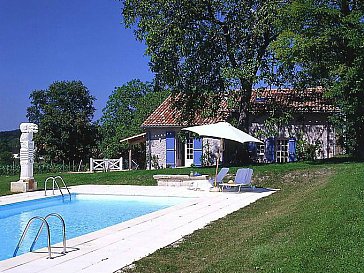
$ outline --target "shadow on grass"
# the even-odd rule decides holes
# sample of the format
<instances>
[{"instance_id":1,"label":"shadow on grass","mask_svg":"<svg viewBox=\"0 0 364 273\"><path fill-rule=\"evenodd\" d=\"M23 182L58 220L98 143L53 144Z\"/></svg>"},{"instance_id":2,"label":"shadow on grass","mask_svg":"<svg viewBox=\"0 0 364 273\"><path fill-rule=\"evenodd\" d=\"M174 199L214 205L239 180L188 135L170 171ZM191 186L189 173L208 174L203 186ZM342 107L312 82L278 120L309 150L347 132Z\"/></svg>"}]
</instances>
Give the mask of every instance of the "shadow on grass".
<instances>
[{"instance_id":1,"label":"shadow on grass","mask_svg":"<svg viewBox=\"0 0 364 273\"><path fill-rule=\"evenodd\" d=\"M329 164L333 164L352 163L363 163L364 161L363 159L360 159L349 156L341 156L332 158L318 160L312 161L306 161L305 163L312 165L317 165Z\"/></svg>"}]
</instances>

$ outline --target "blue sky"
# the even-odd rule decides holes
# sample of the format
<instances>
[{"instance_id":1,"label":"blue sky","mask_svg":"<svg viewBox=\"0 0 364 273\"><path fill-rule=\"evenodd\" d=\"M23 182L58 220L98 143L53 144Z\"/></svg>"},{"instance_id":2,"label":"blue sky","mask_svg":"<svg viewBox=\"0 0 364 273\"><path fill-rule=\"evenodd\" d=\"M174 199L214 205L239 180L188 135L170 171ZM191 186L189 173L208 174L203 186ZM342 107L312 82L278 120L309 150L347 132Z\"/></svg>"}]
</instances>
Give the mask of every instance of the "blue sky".
<instances>
[{"instance_id":1,"label":"blue sky","mask_svg":"<svg viewBox=\"0 0 364 273\"><path fill-rule=\"evenodd\" d=\"M134 39L133 30L126 30L121 23L121 2L113 0L0 0L0 131L18 129L20 122L26 122L26 109L30 104L29 95L33 90L46 89L53 81L70 80L81 80L96 98L95 107L96 107L95 120L101 116L101 111L115 86L119 86L133 79L140 79L144 81L152 80L153 76L148 67L148 57L144 56L145 46Z\"/></svg>"}]
</instances>

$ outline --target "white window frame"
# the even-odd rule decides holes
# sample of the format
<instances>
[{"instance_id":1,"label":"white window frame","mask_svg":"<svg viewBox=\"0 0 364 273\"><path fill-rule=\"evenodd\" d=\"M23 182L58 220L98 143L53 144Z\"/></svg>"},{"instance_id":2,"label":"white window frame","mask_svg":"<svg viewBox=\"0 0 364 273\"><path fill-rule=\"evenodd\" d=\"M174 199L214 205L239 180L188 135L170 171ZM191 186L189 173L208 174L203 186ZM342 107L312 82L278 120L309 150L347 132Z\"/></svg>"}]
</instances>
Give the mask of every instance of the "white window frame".
<instances>
[{"instance_id":1,"label":"white window frame","mask_svg":"<svg viewBox=\"0 0 364 273\"><path fill-rule=\"evenodd\" d=\"M260 156L264 156L265 154L265 144L257 144L257 155Z\"/></svg>"},{"instance_id":2,"label":"white window frame","mask_svg":"<svg viewBox=\"0 0 364 273\"><path fill-rule=\"evenodd\" d=\"M191 160L193 160L193 138L189 138L191 137L187 138L186 143L186 159Z\"/></svg>"},{"instance_id":3,"label":"white window frame","mask_svg":"<svg viewBox=\"0 0 364 273\"><path fill-rule=\"evenodd\" d=\"M275 151L276 157L276 162L280 163L284 163L289 162L289 140L287 139L277 139L276 142L276 153Z\"/></svg>"}]
</instances>

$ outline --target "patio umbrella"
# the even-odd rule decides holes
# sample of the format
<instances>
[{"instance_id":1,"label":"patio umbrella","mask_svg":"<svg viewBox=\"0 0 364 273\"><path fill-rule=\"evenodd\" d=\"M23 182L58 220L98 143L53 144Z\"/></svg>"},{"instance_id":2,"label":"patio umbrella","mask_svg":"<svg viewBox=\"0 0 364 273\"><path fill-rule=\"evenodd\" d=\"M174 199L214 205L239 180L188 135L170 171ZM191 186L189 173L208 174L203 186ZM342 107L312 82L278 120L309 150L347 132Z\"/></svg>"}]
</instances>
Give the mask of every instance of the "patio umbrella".
<instances>
[{"instance_id":1,"label":"patio umbrella","mask_svg":"<svg viewBox=\"0 0 364 273\"><path fill-rule=\"evenodd\" d=\"M216 177L218 169L218 164L220 157L220 152L224 139L235 141L241 143L251 142L264 143L256 138L236 128L227 122L219 122L217 123L204 125L188 127L181 129L183 130L190 131L195 133L201 136L203 136L220 139L220 147L217 160L216 168L215 183L216 187Z\"/></svg>"}]
</instances>

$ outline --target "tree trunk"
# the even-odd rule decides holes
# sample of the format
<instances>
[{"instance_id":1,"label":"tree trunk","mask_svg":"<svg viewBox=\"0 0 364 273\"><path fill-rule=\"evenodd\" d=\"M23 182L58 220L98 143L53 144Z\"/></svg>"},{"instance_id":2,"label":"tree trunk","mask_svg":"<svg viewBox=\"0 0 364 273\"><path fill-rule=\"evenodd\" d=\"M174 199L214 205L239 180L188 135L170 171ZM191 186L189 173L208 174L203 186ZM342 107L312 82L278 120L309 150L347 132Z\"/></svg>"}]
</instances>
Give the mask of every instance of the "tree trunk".
<instances>
[{"instance_id":1,"label":"tree trunk","mask_svg":"<svg viewBox=\"0 0 364 273\"><path fill-rule=\"evenodd\" d=\"M245 81L242 85L241 96L240 95L239 109L238 128L243 130L248 133L249 133L249 123L250 114L249 110L250 102L252 94L252 84Z\"/></svg>"},{"instance_id":2,"label":"tree trunk","mask_svg":"<svg viewBox=\"0 0 364 273\"><path fill-rule=\"evenodd\" d=\"M359 122L359 123L357 122L355 126L355 140L356 144L355 146L354 157L359 160L364 160L364 128L363 124Z\"/></svg>"}]
</instances>

